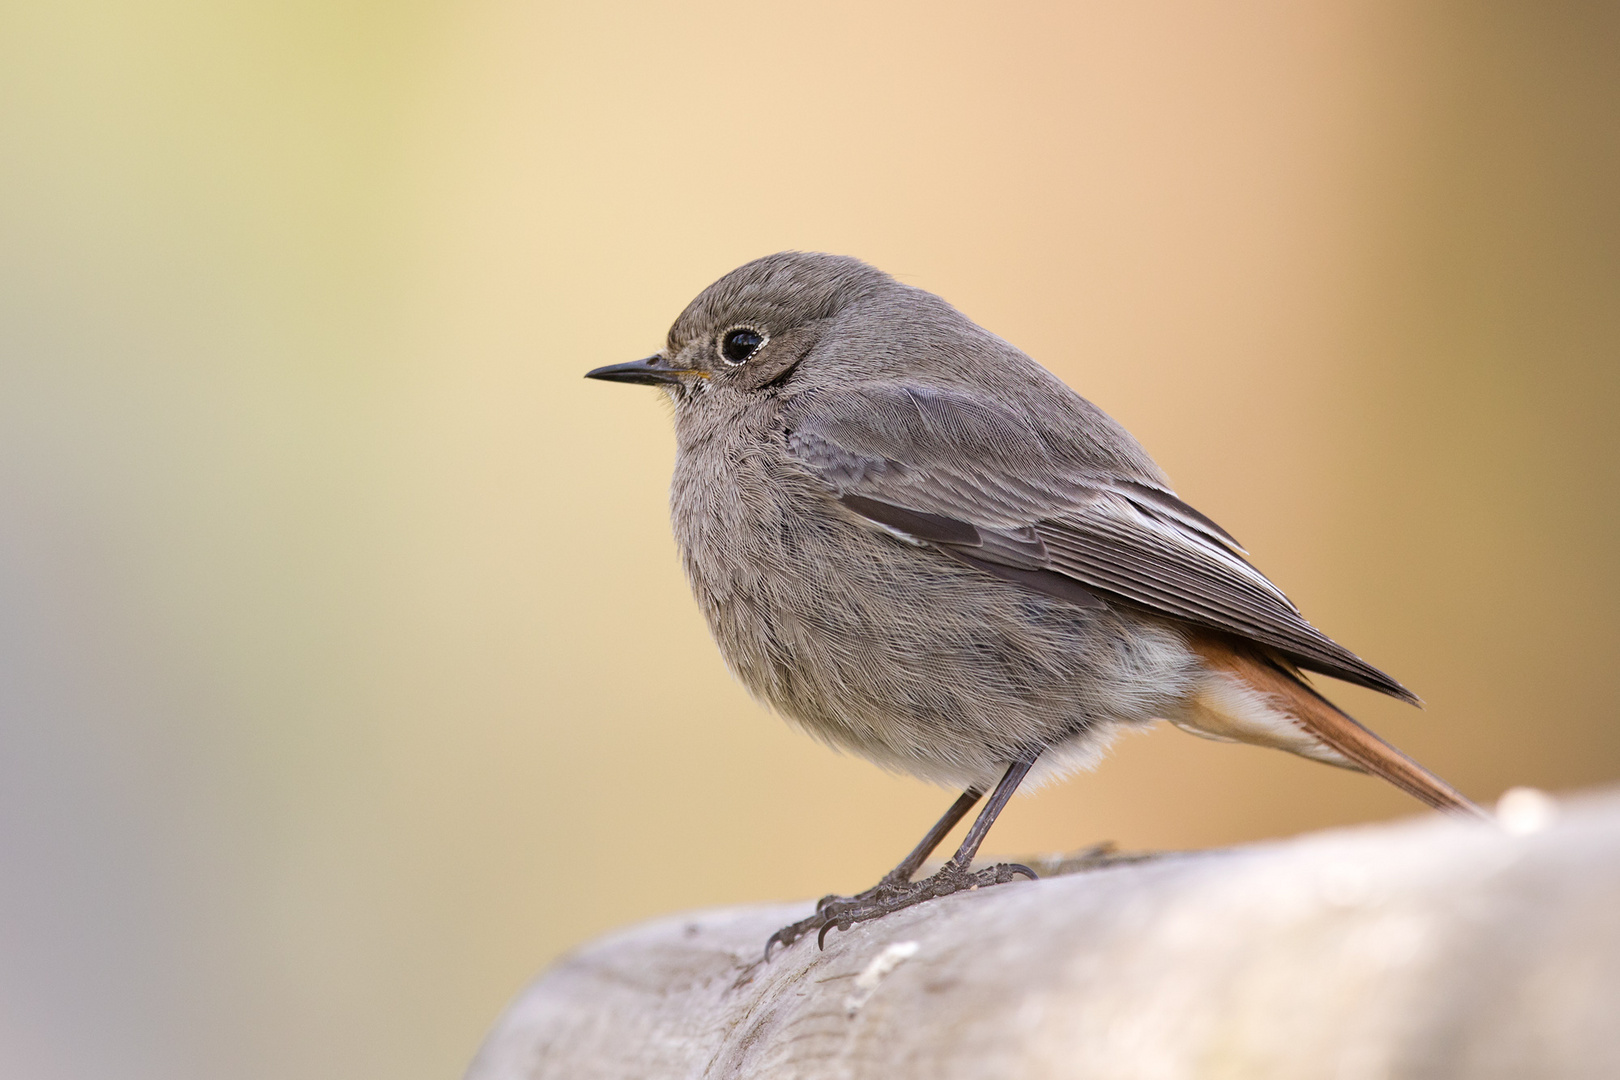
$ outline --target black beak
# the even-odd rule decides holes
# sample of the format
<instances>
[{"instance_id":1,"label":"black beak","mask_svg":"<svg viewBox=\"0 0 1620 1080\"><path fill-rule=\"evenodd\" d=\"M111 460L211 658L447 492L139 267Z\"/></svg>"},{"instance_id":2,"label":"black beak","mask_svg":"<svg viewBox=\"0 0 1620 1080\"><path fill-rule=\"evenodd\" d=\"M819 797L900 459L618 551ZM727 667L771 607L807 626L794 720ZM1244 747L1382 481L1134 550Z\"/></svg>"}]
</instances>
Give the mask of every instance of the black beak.
<instances>
[{"instance_id":1,"label":"black beak","mask_svg":"<svg viewBox=\"0 0 1620 1080\"><path fill-rule=\"evenodd\" d=\"M602 367L586 372L586 378L625 383L651 385L678 384L682 373L657 366L661 358L655 355L638 361Z\"/></svg>"}]
</instances>

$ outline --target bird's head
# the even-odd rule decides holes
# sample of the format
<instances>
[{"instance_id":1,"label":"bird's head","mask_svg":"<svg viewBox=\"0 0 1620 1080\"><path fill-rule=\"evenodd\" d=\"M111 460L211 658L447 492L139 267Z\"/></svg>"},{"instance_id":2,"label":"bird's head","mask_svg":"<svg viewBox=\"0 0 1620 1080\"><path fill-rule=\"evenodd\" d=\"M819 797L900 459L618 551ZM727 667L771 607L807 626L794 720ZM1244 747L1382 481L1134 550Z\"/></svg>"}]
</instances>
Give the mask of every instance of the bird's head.
<instances>
[{"instance_id":1,"label":"bird's head","mask_svg":"<svg viewBox=\"0 0 1620 1080\"><path fill-rule=\"evenodd\" d=\"M586 373L589 379L664 386L678 402L699 405L707 395L758 392L783 383L813 351L828 324L854 307L890 290L905 289L888 275L854 258L812 253L784 252L757 259L723 276L693 300L671 326L664 349L642 360L599 368Z\"/></svg>"}]
</instances>

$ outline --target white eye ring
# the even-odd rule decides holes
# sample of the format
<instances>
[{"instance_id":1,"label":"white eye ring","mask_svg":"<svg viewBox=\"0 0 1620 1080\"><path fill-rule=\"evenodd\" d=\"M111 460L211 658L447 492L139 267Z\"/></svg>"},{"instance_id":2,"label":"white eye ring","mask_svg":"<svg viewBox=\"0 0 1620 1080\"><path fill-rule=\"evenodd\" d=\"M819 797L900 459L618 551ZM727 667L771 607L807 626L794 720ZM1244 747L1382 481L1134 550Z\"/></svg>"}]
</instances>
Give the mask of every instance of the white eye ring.
<instances>
[{"instance_id":1,"label":"white eye ring","mask_svg":"<svg viewBox=\"0 0 1620 1080\"><path fill-rule=\"evenodd\" d=\"M728 366L734 367L743 365L760 351L769 342L769 336L763 331L755 327L744 324L739 324L728 328L717 337L716 349L719 359Z\"/></svg>"}]
</instances>

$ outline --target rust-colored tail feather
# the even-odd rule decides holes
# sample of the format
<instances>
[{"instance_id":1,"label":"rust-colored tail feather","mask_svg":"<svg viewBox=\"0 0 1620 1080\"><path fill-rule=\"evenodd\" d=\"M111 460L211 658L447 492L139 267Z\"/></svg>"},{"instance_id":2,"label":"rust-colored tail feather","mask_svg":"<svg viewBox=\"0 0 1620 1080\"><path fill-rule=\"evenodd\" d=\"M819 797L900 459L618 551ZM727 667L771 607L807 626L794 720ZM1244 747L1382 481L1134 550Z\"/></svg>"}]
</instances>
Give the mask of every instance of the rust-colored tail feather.
<instances>
[{"instance_id":1,"label":"rust-colored tail feather","mask_svg":"<svg viewBox=\"0 0 1620 1080\"><path fill-rule=\"evenodd\" d=\"M1360 769L1385 780L1435 809L1490 819L1490 815L1443 780L1388 743L1322 696L1282 663L1222 639L1201 636L1189 644L1213 667L1237 677L1254 689L1272 697L1309 732Z\"/></svg>"}]
</instances>

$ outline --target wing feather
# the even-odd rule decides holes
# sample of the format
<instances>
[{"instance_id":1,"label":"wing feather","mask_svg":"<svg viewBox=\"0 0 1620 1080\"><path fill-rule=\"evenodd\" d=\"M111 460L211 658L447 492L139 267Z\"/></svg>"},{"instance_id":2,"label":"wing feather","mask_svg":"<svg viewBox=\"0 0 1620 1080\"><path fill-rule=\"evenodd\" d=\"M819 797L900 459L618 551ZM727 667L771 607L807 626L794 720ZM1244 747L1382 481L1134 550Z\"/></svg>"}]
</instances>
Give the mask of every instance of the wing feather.
<instances>
[{"instance_id":1,"label":"wing feather","mask_svg":"<svg viewBox=\"0 0 1620 1080\"><path fill-rule=\"evenodd\" d=\"M936 387L882 385L798 396L785 404L786 449L846 507L883 528L1034 590L1095 606L1098 594L1265 645L1303 667L1416 702L1409 690L1312 627L1278 588L1247 562L1235 538L1175 495L1159 477L1142 473L1139 454L1119 454L1117 462L1099 462L1099 450L1059 416L1042 422L998 404Z\"/></svg>"}]
</instances>

